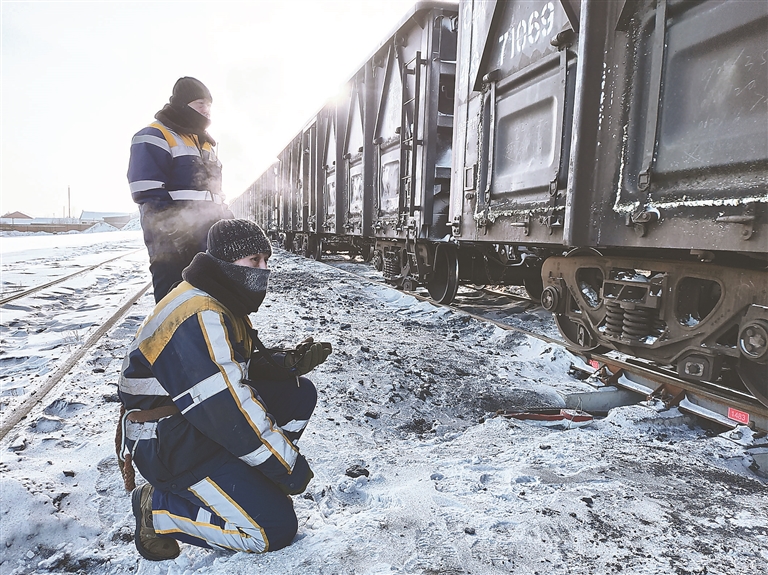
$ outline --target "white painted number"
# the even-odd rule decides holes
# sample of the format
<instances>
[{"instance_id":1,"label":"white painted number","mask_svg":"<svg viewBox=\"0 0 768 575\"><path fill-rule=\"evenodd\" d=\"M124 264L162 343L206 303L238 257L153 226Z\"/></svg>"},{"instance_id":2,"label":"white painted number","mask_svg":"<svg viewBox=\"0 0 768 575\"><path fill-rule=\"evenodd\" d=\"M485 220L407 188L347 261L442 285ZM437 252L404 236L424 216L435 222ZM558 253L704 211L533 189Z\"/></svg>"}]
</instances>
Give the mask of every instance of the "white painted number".
<instances>
[{"instance_id":1,"label":"white painted number","mask_svg":"<svg viewBox=\"0 0 768 575\"><path fill-rule=\"evenodd\" d=\"M527 19L523 18L518 22L512 21L507 31L497 40L502 45L498 64L502 66L504 60L511 59L522 52L528 45L532 46L548 38L552 31L554 24L554 17L555 11L553 2L547 2L540 11L534 10Z\"/></svg>"},{"instance_id":2,"label":"white painted number","mask_svg":"<svg viewBox=\"0 0 768 575\"><path fill-rule=\"evenodd\" d=\"M526 45L527 25L525 19L519 23L518 27L517 36L517 40L514 44L519 54ZM514 53L509 56L513 58ZM513 33L515 28L512 28Z\"/></svg>"},{"instance_id":3,"label":"white painted number","mask_svg":"<svg viewBox=\"0 0 768 575\"><path fill-rule=\"evenodd\" d=\"M538 21L539 15L539 11L534 11L530 16L528 22L528 27L529 31L528 38L528 42L532 45L538 41L540 37L541 27L540 23Z\"/></svg>"}]
</instances>

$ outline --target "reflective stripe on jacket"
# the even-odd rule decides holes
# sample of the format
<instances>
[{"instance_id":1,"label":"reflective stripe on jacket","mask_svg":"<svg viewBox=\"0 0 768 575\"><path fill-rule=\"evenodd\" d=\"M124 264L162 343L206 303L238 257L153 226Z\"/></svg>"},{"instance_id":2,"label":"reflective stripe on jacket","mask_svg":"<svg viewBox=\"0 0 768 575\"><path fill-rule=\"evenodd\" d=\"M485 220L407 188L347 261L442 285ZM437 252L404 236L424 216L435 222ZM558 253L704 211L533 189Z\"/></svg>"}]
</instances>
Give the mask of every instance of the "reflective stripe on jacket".
<instances>
[{"instance_id":1,"label":"reflective stripe on jacket","mask_svg":"<svg viewBox=\"0 0 768 575\"><path fill-rule=\"evenodd\" d=\"M274 421L254 389L242 381L246 375L246 363L251 353L250 323L247 317L236 317L210 295L183 281L160 302L140 328L123 363L118 392L126 410L145 410L174 403L181 413L154 422L138 423L126 422L127 448L133 450L133 459L143 476L156 487L174 491L185 488L204 477L231 454L257 469L277 483L288 483L298 455L297 449Z\"/></svg>"},{"instance_id":2,"label":"reflective stripe on jacket","mask_svg":"<svg viewBox=\"0 0 768 575\"><path fill-rule=\"evenodd\" d=\"M151 200L195 200L222 203L224 198L221 192L221 165L210 143L206 142L201 147L197 135L179 135L157 120L134 135L131 146L129 165L127 174L131 193L134 202L141 204Z\"/></svg>"}]
</instances>

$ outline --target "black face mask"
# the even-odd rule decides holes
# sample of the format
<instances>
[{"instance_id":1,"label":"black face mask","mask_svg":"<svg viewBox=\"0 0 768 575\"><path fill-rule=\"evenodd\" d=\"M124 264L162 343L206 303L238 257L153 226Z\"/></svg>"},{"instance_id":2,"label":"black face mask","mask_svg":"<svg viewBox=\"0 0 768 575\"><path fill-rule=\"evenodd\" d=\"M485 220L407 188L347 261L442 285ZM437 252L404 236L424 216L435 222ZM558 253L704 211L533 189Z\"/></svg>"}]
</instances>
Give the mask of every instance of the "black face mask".
<instances>
[{"instance_id":1,"label":"black face mask","mask_svg":"<svg viewBox=\"0 0 768 575\"><path fill-rule=\"evenodd\" d=\"M254 268L236 265L222 260L217 260L217 264L221 269L224 275L236 285L239 292L243 294L244 299L248 300L251 306L255 306L248 312L255 312L263 301L265 297L268 285L268 280L270 273L269 269Z\"/></svg>"},{"instance_id":2,"label":"black face mask","mask_svg":"<svg viewBox=\"0 0 768 575\"><path fill-rule=\"evenodd\" d=\"M188 105L178 107L167 103L154 117L159 120L176 132L182 134L194 134L201 138L201 144L208 140L212 145L216 145L214 139L206 132L206 128L210 125L210 120Z\"/></svg>"},{"instance_id":3,"label":"black face mask","mask_svg":"<svg viewBox=\"0 0 768 575\"><path fill-rule=\"evenodd\" d=\"M197 253L192 262L182 273L183 279L212 296L236 315L241 316L256 312L265 298L270 270L240 266L216 258L207 253Z\"/></svg>"}]
</instances>

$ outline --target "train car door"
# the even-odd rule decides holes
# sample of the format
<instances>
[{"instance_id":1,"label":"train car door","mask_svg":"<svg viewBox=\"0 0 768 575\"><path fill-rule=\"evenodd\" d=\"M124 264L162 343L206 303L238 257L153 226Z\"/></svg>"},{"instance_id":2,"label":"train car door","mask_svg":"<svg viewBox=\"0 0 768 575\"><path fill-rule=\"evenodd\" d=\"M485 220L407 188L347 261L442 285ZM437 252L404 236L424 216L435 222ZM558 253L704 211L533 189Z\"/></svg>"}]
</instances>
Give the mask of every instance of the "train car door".
<instances>
[{"instance_id":1,"label":"train car door","mask_svg":"<svg viewBox=\"0 0 768 575\"><path fill-rule=\"evenodd\" d=\"M337 204L337 167L336 163L337 151L336 128L335 110L331 110L327 120L327 127L325 133L323 149L324 183L323 181L323 211L322 232L330 234L336 233Z\"/></svg>"},{"instance_id":2,"label":"train car door","mask_svg":"<svg viewBox=\"0 0 768 575\"><path fill-rule=\"evenodd\" d=\"M347 208L344 219L344 231L351 235L362 235L364 204L364 130L363 119L364 107L363 98L364 84L357 79L351 89L344 145L344 158L346 169L346 177L344 189L344 197Z\"/></svg>"},{"instance_id":3,"label":"train car door","mask_svg":"<svg viewBox=\"0 0 768 575\"><path fill-rule=\"evenodd\" d=\"M464 219L461 235L481 236L486 240L529 242L538 240L552 242L562 233L565 194L567 183L578 36L577 12L572 1L535 1L476 2L462 4L462 15L471 16L470 41L464 40L464 47L470 54L462 54L463 87L470 92L463 114L464 143L463 188L471 206L469 223ZM473 109L477 115L473 117L466 113Z\"/></svg>"}]
</instances>

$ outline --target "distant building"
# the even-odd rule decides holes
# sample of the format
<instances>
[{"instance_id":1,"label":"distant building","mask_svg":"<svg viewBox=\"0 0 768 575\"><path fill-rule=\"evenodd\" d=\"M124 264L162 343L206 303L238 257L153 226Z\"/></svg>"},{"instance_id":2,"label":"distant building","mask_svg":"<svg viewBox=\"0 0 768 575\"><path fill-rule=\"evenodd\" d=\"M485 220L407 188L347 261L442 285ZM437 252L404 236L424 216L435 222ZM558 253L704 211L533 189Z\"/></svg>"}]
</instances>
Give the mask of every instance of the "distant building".
<instances>
[{"instance_id":1,"label":"distant building","mask_svg":"<svg viewBox=\"0 0 768 575\"><path fill-rule=\"evenodd\" d=\"M102 212L82 211L80 218L33 218L20 212L7 213L0 218L0 231L9 231L42 232L58 233L70 231L83 231L101 222L106 223L116 228L121 229L131 220L139 217L138 211L134 213L116 212Z\"/></svg>"},{"instance_id":2,"label":"distant building","mask_svg":"<svg viewBox=\"0 0 768 575\"><path fill-rule=\"evenodd\" d=\"M16 219L26 219L30 220L34 219L30 216L18 211L14 211L16 212L10 212L0 216L1 218Z\"/></svg>"}]
</instances>

